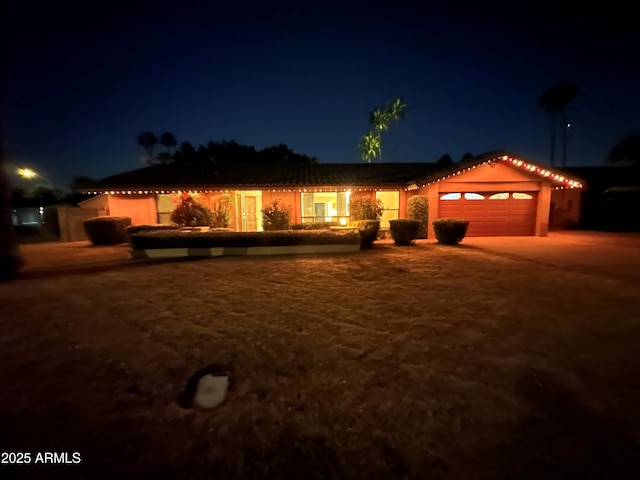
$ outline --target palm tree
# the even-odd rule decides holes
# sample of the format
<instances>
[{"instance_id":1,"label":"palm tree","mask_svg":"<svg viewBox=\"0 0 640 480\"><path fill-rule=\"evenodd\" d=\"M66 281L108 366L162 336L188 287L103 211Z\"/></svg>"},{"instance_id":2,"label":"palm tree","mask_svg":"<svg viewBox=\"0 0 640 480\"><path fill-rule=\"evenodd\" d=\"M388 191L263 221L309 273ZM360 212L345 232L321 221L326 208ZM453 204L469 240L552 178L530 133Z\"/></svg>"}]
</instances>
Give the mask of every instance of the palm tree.
<instances>
[{"instance_id":1,"label":"palm tree","mask_svg":"<svg viewBox=\"0 0 640 480\"><path fill-rule=\"evenodd\" d=\"M173 155L173 149L177 146L177 142L175 137L173 133L169 132L163 132L160 137L159 143L167 149L167 153L171 156Z\"/></svg>"},{"instance_id":2,"label":"palm tree","mask_svg":"<svg viewBox=\"0 0 640 480\"><path fill-rule=\"evenodd\" d=\"M562 118L562 166L566 166L567 146L567 137L568 129L570 125L567 118L566 108L569 103L574 97L578 90L577 86L570 82L562 82L543 93L539 99L537 105L550 115L551 124L550 149L550 163L553 167L555 160L556 143L558 120Z\"/></svg>"},{"instance_id":3,"label":"palm tree","mask_svg":"<svg viewBox=\"0 0 640 480\"><path fill-rule=\"evenodd\" d=\"M640 134L633 134L626 137L616 144L611 150L608 156L607 161L614 163L629 163L636 166L640 166Z\"/></svg>"},{"instance_id":4,"label":"palm tree","mask_svg":"<svg viewBox=\"0 0 640 480\"><path fill-rule=\"evenodd\" d=\"M9 280L15 278L18 274L20 269L24 263L13 227L11 201L11 190L7 173L2 132L2 118L0 118L0 228L0 280ZM4 106L2 99L3 89L2 79L0 79L0 109Z\"/></svg>"},{"instance_id":5,"label":"palm tree","mask_svg":"<svg viewBox=\"0 0 640 480\"><path fill-rule=\"evenodd\" d=\"M400 120L406 115L406 105L399 96L389 103L383 108L376 108L370 114L370 124L373 130L361 138L360 149L363 160L370 163L377 156L382 163L382 133L388 130L391 124ZM376 155L371 156L371 148L375 143L377 151Z\"/></svg>"},{"instance_id":6,"label":"palm tree","mask_svg":"<svg viewBox=\"0 0 640 480\"><path fill-rule=\"evenodd\" d=\"M361 138L359 146L361 157L365 162L370 163L375 159L378 154L380 150L380 137L378 133L374 131L364 135Z\"/></svg>"},{"instance_id":7,"label":"palm tree","mask_svg":"<svg viewBox=\"0 0 640 480\"><path fill-rule=\"evenodd\" d=\"M149 131L146 131L137 136L137 144L144 148L147 154L147 161L150 162L153 158L153 151L155 147L158 143L158 139L154 133Z\"/></svg>"}]
</instances>

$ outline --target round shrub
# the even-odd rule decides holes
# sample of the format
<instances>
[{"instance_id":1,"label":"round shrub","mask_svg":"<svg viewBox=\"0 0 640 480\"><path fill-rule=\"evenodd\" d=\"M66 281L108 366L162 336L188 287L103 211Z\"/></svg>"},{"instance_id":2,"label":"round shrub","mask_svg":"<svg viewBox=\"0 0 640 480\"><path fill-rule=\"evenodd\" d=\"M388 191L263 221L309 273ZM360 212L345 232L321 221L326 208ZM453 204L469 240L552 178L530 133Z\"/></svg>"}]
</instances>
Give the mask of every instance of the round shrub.
<instances>
[{"instance_id":1,"label":"round shrub","mask_svg":"<svg viewBox=\"0 0 640 480\"><path fill-rule=\"evenodd\" d=\"M382 215L384 210L383 204L380 200L364 197L352 197L350 203L350 217L352 221L365 220L371 220L380 221Z\"/></svg>"},{"instance_id":2,"label":"round shrub","mask_svg":"<svg viewBox=\"0 0 640 480\"><path fill-rule=\"evenodd\" d=\"M83 223L86 234L90 241L95 245L114 245L128 242L127 227L131 226L131 218L127 217L104 217L98 217L86 220Z\"/></svg>"},{"instance_id":3,"label":"round shrub","mask_svg":"<svg viewBox=\"0 0 640 480\"><path fill-rule=\"evenodd\" d=\"M190 195L184 195L181 199L180 203L174 210L171 215L171 221L176 224L187 227L204 226L210 226L212 219L211 211L197 201Z\"/></svg>"},{"instance_id":4,"label":"round shrub","mask_svg":"<svg viewBox=\"0 0 640 480\"><path fill-rule=\"evenodd\" d=\"M359 230L361 242L361 249L367 249L372 247L374 242L378 238L378 234L380 226L380 222L376 220L361 220L357 221L351 221L348 226L356 228Z\"/></svg>"},{"instance_id":5,"label":"round shrub","mask_svg":"<svg viewBox=\"0 0 640 480\"><path fill-rule=\"evenodd\" d=\"M465 237L469 223L469 221L457 219L438 219L432 222L433 224L435 236L439 243L449 245L456 245Z\"/></svg>"},{"instance_id":6,"label":"round shrub","mask_svg":"<svg viewBox=\"0 0 640 480\"><path fill-rule=\"evenodd\" d=\"M427 237L428 215L428 199L424 196L417 195L412 197L408 200L408 218L420 221L422 224L417 238L423 239Z\"/></svg>"},{"instance_id":7,"label":"round shrub","mask_svg":"<svg viewBox=\"0 0 640 480\"><path fill-rule=\"evenodd\" d=\"M289 229L292 206L285 204L281 199L275 199L269 203L261 210L263 221L263 228L265 231L284 230Z\"/></svg>"},{"instance_id":8,"label":"round shrub","mask_svg":"<svg viewBox=\"0 0 640 480\"><path fill-rule=\"evenodd\" d=\"M390 220L390 233L396 245L404 246L411 245L414 240L418 237L422 223L421 221L410 219L397 219L395 220Z\"/></svg>"}]
</instances>

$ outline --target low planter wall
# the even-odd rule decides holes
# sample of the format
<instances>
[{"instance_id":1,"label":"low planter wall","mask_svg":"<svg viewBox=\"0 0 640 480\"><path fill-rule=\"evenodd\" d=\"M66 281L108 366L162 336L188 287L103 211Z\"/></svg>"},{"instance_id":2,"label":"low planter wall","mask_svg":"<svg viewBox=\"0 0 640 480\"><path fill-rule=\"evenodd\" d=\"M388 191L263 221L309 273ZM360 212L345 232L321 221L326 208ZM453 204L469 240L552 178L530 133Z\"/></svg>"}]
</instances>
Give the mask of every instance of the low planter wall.
<instances>
[{"instance_id":1,"label":"low planter wall","mask_svg":"<svg viewBox=\"0 0 640 480\"><path fill-rule=\"evenodd\" d=\"M195 257L199 258L229 256L249 256L272 255L293 255L355 252L360 250L360 244L326 244L322 245L301 245L277 246L233 247L195 248L163 248L153 249L131 250L131 258L143 258L156 259Z\"/></svg>"}]
</instances>

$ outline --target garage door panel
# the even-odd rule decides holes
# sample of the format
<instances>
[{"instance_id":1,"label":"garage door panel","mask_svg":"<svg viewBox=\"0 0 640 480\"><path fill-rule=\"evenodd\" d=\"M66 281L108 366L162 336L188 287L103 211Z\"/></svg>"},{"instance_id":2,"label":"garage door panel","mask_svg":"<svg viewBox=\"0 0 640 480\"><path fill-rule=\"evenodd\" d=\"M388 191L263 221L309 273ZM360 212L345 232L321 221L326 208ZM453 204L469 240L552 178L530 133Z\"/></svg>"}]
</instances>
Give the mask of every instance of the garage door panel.
<instances>
[{"instance_id":1,"label":"garage door panel","mask_svg":"<svg viewBox=\"0 0 640 480\"><path fill-rule=\"evenodd\" d=\"M508 199L488 199L492 193L483 192L484 200L467 200L463 194L459 200L439 200L439 218L460 218L470 221L467 236L493 236L516 235L533 235L535 230L535 221L537 206L537 194L533 192L529 193L532 199L513 199L513 192L509 192Z\"/></svg>"}]
</instances>

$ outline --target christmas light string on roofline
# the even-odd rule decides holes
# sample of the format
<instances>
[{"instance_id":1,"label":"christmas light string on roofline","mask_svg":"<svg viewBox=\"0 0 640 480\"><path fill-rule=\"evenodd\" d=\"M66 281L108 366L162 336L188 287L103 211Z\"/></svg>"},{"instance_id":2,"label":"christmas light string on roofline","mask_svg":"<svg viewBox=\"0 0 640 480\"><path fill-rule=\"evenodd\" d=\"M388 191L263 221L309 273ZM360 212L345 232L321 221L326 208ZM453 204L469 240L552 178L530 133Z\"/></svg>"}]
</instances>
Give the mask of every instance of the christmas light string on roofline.
<instances>
[{"instance_id":1,"label":"christmas light string on roofline","mask_svg":"<svg viewBox=\"0 0 640 480\"><path fill-rule=\"evenodd\" d=\"M189 194L204 193L232 194L235 192L258 190L262 192L267 192L280 193L284 192L299 193L317 193L324 192L328 193L337 192L352 192L391 191L397 191L398 188L389 187L379 188L323 188L319 189L315 188L281 189L266 189L258 187L243 187L243 188L219 190L205 189L186 189L136 190L105 190L87 191L86 194L117 194L132 195L165 194L180 194L185 193Z\"/></svg>"},{"instance_id":2,"label":"christmas light string on roofline","mask_svg":"<svg viewBox=\"0 0 640 480\"><path fill-rule=\"evenodd\" d=\"M156 194L209 193L228 194L238 190L254 190L258 189L264 192L284 192L303 193L334 192L338 191L343 192L397 191L398 188L387 187L375 188L313 188L296 188L266 189L255 186L246 186L230 190L226 189L188 189L116 190L98 190L86 193L101 194L124 194L131 195ZM535 173L544 178L560 183L555 189L583 189L583 184L524 161L503 155L457 171L423 184L422 188L466 172L486 164L491 164L501 161L526 170L531 173ZM411 191L421 188L416 184L404 188L404 191Z\"/></svg>"},{"instance_id":3,"label":"christmas light string on roofline","mask_svg":"<svg viewBox=\"0 0 640 480\"><path fill-rule=\"evenodd\" d=\"M463 169L457 171L446 175L422 185L423 188L434 183L438 183L452 177L474 169L482 165L495 163L499 161L507 162L511 165L525 169L531 173L535 173L544 178L547 178L563 184L562 186L556 186L555 190L564 189L579 189L584 187L580 182L572 180L543 168L534 165L505 155L503 155ZM405 191L416 190L421 187L414 185L404 189Z\"/></svg>"}]
</instances>

